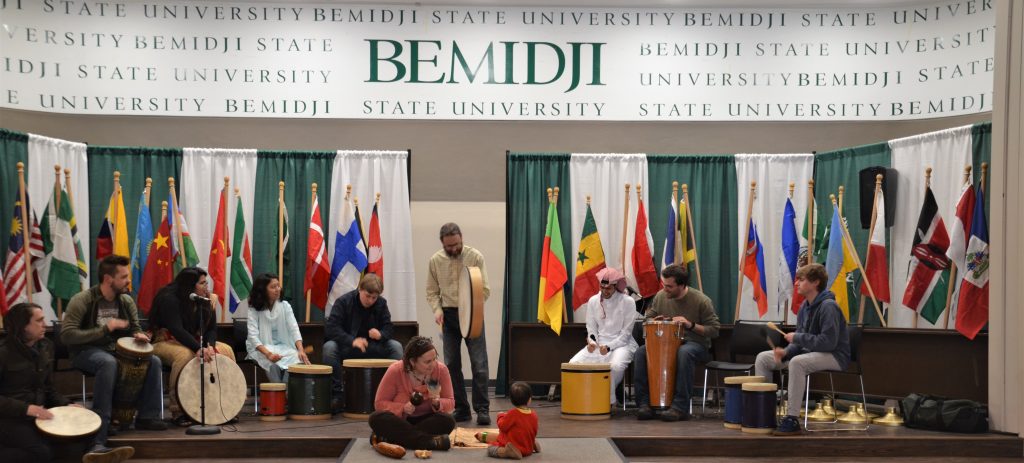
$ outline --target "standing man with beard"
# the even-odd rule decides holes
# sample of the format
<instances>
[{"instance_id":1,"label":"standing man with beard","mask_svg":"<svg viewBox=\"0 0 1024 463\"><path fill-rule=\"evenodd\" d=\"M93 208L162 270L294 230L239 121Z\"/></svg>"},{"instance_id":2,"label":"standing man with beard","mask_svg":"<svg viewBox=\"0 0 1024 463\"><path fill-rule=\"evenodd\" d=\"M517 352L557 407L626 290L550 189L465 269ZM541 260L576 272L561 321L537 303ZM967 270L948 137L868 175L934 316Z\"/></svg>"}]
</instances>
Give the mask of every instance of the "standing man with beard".
<instances>
[{"instance_id":1,"label":"standing man with beard","mask_svg":"<svg viewBox=\"0 0 1024 463\"><path fill-rule=\"evenodd\" d=\"M90 453L101 453L111 451L105 446L108 434L116 434L110 428L113 395L118 375L118 363L114 356L116 340L130 335L140 342L149 342L149 336L142 331L135 302L128 293L130 273L128 256L110 255L101 260L98 267L100 284L77 294L68 302L60 335L63 343L68 346L74 367L95 376L93 410L101 417L102 423ZM150 363L138 401L138 413L134 427L139 430L166 430L167 426L159 417L161 400L160 387L161 360L155 355L149 358ZM121 423L125 428L131 423Z\"/></svg>"},{"instance_id":2,"label":"standing man with beard","mask_svg":"<svg viewBox=\"0 0 1024 463\"><path fill-rule=\"evenodd\" d=\"M462 337L458 310L460 277L465 267L479 267L482 277L484 299L489 298L489 286L483 256L478 250L464 245L460 228L456 223L445 223L440 230L440 238L443 248L435 253L429 261L426 294L428 303L434 315L436 323L442 328L444 361L448 367L454 391L456 405L453 417L458 422L471 420L470 404L467 398L462 371L461 352ZM472 373L472 407L477 412L477 425L489 425L491 421L489 415L489 401L487 385L489 371L485 337L482 331L479 337L472 339L465 339L469 354Z\"/></svg>"}]
</instances>

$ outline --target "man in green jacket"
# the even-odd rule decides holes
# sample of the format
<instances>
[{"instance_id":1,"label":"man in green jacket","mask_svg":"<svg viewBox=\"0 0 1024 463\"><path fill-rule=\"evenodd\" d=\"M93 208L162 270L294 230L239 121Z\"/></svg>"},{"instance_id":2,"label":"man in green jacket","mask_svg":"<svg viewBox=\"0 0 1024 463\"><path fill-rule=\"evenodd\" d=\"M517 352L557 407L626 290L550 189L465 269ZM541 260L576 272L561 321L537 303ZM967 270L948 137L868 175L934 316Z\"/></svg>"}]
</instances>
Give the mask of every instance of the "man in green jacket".
<instances>
[{"instance_id":1,"label":"man in green jacket","mask_svg":"<svg viewBox=\"0 0 1024 463\"><path fill-rule=\"evenodd\" d=\"M94 450L103 452L109 434L113 396L118 372L118 363L114 356L116 340L130 335L140 342L149 342L149 337L142 331L135 302L128 293L129 277L129 258L111 254L100 261L98 268L101 284L76 294L68 303L61 331L61 341L68 346L74 367L95 376L93 410L102 418L102 425L94 440ZM138 412L134 428L141 430L166 430L168 425L159 419L161 360L153 354L149 359L149 366L137 404ZM132 423L120 423L124 428Z\"/></svg>"}]
</instances>

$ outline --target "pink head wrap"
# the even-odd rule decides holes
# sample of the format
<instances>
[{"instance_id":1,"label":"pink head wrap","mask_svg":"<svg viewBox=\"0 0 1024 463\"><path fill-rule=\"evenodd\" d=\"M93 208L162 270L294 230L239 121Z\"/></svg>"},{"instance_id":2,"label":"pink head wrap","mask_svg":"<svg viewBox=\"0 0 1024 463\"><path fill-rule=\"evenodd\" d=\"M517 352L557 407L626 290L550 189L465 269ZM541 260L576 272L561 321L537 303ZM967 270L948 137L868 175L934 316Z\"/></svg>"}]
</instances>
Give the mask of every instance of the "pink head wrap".
<instances>
[{"instance_id":1,"label":"pink head wrap","mask_svg":"<svg viewBox=\"0 0 1024 463\"><path fill-rule=\"evenodd\" d=\"M621 292L625 292L626 288L626 281L624 276L617 269L610 267L606 267L597 273L597 278L599 282L604 281L615 284L616 291Z\"/></svg>"}]
</instances>

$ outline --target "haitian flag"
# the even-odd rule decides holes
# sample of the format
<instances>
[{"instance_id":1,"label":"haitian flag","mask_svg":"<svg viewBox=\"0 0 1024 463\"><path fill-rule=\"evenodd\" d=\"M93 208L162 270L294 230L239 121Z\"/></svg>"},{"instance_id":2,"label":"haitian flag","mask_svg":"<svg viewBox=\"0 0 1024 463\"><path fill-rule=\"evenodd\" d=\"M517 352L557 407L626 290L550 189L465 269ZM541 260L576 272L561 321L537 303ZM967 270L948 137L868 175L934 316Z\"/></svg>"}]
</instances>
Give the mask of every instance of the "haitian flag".
<instances>
[{"instance_id":1,"label":"haitian flag","mask_svg":"<svg viewBox=\"0 0 1024 463\"><path fill-rule=\"evenodd\" d=\"M968 244L964 269L964 278L961 285L958 301L958 310L956 320L956 330L973 340L988 321L989 307L989 279L988 275L989 261L988 233L984 205L984 191L979 188L976 195L971 226L971 237Z\"/></svg>"}]
</instances>

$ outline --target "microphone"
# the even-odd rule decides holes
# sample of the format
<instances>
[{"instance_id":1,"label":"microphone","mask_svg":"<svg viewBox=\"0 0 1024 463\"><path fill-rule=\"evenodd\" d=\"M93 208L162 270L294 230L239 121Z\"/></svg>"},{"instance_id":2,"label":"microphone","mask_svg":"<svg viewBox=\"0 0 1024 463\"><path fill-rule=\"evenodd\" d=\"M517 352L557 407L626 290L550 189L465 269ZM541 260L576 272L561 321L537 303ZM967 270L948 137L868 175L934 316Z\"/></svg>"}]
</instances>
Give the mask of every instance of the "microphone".
<instances>
[{"instance_id":1,"label":"microphone","mask_svg":"<svg viewBox=\"0 0 1024 463\"><path fill-rule=\"evenodd\" d=\"M192 301L200 302L204 302L208 303L211 302L210 299L199 295L195 293L191 293L188 298Z\"/></svg>"}]
</instances>

